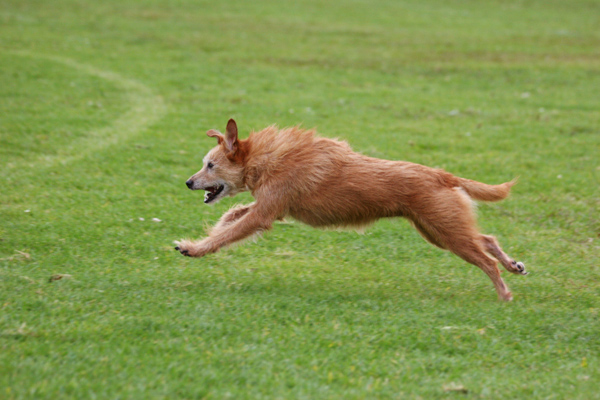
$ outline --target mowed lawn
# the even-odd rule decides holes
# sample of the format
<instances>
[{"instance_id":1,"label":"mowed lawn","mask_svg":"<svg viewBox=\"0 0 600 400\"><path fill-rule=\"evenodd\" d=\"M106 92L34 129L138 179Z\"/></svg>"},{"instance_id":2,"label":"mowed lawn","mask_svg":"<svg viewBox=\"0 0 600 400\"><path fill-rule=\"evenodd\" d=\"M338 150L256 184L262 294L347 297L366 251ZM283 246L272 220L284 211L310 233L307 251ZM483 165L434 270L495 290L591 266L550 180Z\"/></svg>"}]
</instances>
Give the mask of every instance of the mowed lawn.
<instances>
[{"instance_id":1,"label":"mowed lawn","mask_svg":"<svg viewBox=\"0 0 600 400\"><path fill-rule=\"evenodd\" d=\"M412 1L133 1L3 0L0 9L0 399L600 399L600 59L597 1ZM421 163L491 184L520 177L509 200L478 206L481 230L497 236L507 253L526 264L529 276L502 275L516 298L510 303L500 303L489 279L479 269L426 243L404 220L382 220L365 234L316 230L292 221L280 222L260 240L199 259L184 258L172 249L174 239L203 236L204 228L234 204L253 201L248 194L206 207L202 193L189 191L183 182L200 168L203 154L216 143L204 134L210 128L224 129L229 117L236 118L242 136L269 125L316 127L323 136L343 138L364 155Z\"/></svg>"}]
</instances>

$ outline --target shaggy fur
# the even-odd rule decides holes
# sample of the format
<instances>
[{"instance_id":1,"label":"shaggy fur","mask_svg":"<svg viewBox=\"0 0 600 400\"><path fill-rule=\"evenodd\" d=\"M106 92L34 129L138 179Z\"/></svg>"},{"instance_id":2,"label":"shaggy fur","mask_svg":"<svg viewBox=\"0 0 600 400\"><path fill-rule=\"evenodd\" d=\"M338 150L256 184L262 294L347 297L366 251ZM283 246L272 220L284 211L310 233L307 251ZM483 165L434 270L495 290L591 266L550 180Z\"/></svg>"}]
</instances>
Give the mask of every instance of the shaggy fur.
<instances>
[{"instance_id":1,"label":"shaggy fur","mask_svg":"<svg viewBox=\"0 0 600 400\"><path fill-rule=\"evenodd\" d=\"M274 221L288 216L314 227L337 227L359 229L366 227L380 218L401 217L407 218L427 241L458 256L482 269L491 279L501 300L512 300L511 292L501 278L497 260L511 273L526 274L523 263L514 261L503 252L495 238L478 232L473 207L472 200L497 201L507 197L514 181L496 185L489 185L455 176L445 171L407 162L376 159L353 152L346 142L316 136L314 131L291 128L280 130L272 126L251 135L245 140L239 140L236 123L230 119L225 134L212 130L207 132L208 136L217 138L219 144L206 155L203 168L189 179L186 183L191 190L206 190L205 203L212 203L244 191L250 191L256 201L249 205L236 207L225 213L206 238L198 241L183 240L177 243L176 249L186 256L201 257L233 243L270 229Z\"/></svg>"}]
</instances>

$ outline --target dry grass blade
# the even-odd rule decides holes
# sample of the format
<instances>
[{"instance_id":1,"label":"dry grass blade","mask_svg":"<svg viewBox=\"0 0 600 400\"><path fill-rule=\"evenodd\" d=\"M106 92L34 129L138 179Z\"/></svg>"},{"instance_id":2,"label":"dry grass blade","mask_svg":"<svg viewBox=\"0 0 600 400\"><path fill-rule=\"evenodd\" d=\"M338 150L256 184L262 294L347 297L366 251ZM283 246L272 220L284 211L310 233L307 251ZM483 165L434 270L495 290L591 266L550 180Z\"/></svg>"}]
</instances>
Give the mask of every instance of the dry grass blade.
<instances>
[{"instance_id":1,"label":"dry grass blade","mask_svg":"<svg viewBox=\"0 0 600 400\"><path fill-rule=\"evenodd\" d=\"M445 392L454 392L463 393L465 394L469 392L467 388L460 384L450 383L451 384L444 385L443 388Z\"/></svg>"}]
</instances>

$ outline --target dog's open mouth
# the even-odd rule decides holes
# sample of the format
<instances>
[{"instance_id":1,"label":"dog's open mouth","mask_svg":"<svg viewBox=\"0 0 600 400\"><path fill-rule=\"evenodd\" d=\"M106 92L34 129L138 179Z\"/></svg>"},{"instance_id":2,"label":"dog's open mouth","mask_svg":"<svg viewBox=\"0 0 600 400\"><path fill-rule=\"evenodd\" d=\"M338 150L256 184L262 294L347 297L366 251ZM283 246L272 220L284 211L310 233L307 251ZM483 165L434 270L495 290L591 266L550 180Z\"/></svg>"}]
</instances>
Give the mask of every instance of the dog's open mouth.
<instances>
[{"instance_id":1,"label":"dog's open mouth","mask_svg":"<svg viewBox=\"0 0 600 400\"><path fill-rule=\"evenodd\" d=\"M220 185L216 186L206 187L204 190L206 191L204 201L207 204L211 202L223 191L224 187L224 185Z\"/></svg>"}]
</instances>

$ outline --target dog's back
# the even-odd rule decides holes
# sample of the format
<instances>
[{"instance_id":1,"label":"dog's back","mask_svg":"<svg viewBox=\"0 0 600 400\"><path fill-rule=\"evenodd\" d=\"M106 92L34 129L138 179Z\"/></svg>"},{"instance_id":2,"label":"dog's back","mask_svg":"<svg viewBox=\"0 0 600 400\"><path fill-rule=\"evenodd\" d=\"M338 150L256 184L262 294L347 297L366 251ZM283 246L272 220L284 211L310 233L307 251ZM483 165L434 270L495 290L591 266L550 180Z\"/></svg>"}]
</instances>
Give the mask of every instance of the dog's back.
<instances>
[{"instance_id":1,"label":"dog's back","mask_svg":"<svg viewBox=\"0 0 600 400\"><path fill-rule=\"evenodd\" d=\"M306 131L294 128L279 131L274 126L251 135L248 140L249 153L246 158L249 186L275 185L289 215L314 227L332 226L337 227L363 227L380 218L401 216L411 218L429 203L429 199L460 185L460 179L447 172L408 162L383 160L369 157L353 152L346 142L316 136L314 131Z\"/></svg>"}]
</instances>

